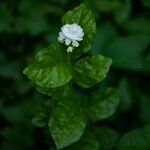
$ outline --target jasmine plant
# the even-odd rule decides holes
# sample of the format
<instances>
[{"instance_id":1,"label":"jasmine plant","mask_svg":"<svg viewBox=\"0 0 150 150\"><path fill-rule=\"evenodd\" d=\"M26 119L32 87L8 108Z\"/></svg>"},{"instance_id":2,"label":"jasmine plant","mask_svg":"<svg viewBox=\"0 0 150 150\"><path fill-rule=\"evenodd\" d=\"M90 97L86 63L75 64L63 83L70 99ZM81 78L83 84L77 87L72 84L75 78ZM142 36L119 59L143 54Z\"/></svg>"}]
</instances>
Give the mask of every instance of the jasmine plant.
<instances>
[{"instance_id":1,"label":"jasmine plant","mask_svg":"<svg viewBox=\"0 0 150 150\"><path fill-rule=\"evenodd\" d=\"M54 140L57 149L68 148L68 149L93 150L98 150L101 146L101 142L98 140L101 132L112 133L113 131L114 141L118 138L118 134L112 130L108 130L104 127L96 127L96 122L108 118L114 114L119 103L118 91L111 87L101 86L101 83L106 77L112 62L111 58L100 55L92 55L89 53L96 35L96 22L94 16L84 3L68 12L62 17L62 26L58 35L58 39L48 47L38 52L33 59L31 63L23 72L30 80L32 85L41 93L49 96L50 98L40 107L39 111L32 120L33 124L39 127L42 127L47 130ZM113 148L113 144L109 146Z\"/></svg>"}]
</instances>

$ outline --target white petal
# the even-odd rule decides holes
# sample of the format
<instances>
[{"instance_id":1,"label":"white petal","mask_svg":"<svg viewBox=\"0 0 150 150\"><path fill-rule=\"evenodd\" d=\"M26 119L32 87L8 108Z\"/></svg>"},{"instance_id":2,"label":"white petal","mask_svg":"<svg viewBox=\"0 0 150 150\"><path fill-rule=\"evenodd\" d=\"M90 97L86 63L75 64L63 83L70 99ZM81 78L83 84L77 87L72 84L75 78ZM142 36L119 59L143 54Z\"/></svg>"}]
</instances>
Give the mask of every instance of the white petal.
<instances>
[{"instance_id":1,"label":"white petal","mask_svg":"<svg viewBox=\"0 0 150 150\"><path fill-rule=\"evenodd\" d=\"M73 41L72 44L74 47L78 47L79 45L80 44L76 41Z\"/></svg>"},{"instance_id":2,"label":"white petal","mask_svg":"<svg viewBox=\"0 0 150 150\"><path fill-rule=\"evenodd\" d=\"M71 40L67 39L65 39L65 44L68 46L71 42Z\"/></svg>"},{"instance_id":3,"label":"white petal","mask_svg":"<svg viewBox=\"0 0 150 150\"><path fill-rule=\"evenodd\" d=\"M59 35L58 40L61 44L62 43L64 42L64 39L60 36Z\"/></svg>"},{"instance_id":4,"label":"white petal","mask_svg":"<svg viewBox=\"0 0 150 150\"><path fill-rule=\"evenodd\" d=\"M68 53L72 53L73 52L73 48L69 46L67 50Z\"/></svg>"},{"instance_id":5,"label":"white petal","mask_svg":"<svg viewBox=\"0 0 150 150\"><path fill-rule=\"evenodd\" d=\"M64 41L67 46L71 44L72 41L72 48L77 47L79 46L79 42L83 40L84 34L82 27L81 28L78 24L74 23L72 24L66 24L62 26L61 31L60 33L59 31L59 34L58 41L62 43L63 43Z\"/></svg>"},{"instance_id":6,"label":"white petal","mask_svg":"<svg viewBox=\"0 0 150 150\"><path fill-rule=\"evenodd\" d=\"M62 32L59 32L59 36L64 39L64 36Z\"/></svg>"}]
</instances>

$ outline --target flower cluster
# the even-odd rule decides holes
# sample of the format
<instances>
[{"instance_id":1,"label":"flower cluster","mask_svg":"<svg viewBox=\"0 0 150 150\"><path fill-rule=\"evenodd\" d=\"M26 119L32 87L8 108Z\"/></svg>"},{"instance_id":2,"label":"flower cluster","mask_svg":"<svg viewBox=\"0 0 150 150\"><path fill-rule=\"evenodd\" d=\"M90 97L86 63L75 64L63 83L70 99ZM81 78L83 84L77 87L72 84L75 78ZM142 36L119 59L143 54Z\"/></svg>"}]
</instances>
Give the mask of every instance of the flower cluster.
<instances>
[{"instance_id":1,"label":"flower cluster","mask_svg":"<svg viewBox=\"0 0 150 150\"><path fill-rule=\"evenodd\" d=\"M60 31L59 34L58 41L62 43L65 43L68 47L67 52L70 53L68 52L73 52L73 50L74 48L79 46L79 42L83 40L84 33L83 30L78 24L74 23L75 24L68 24L64 25L61 29L61 33Z\"/></svg>"}]
</instances>

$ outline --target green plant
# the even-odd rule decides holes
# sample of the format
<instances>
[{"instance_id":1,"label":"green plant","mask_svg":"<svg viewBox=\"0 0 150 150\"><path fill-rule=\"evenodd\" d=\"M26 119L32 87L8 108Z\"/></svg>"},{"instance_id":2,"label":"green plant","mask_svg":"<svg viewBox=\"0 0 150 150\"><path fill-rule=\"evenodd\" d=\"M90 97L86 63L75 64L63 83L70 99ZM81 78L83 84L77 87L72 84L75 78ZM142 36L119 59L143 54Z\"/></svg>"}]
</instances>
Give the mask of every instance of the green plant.
<instances>
[{"instance_id":1,"label":"green plant","mask_svg":"<svg viewBox=\"0 0 150 150\"><path fill-rule=\"evenodd\" d=\"M75 23L79 25L83 28L84 34L83 40L79 44L79 46L74 48L72 53L69 53L66 51L67 47L63 44L58 42L52 43L49 47L42 50L37 53L33 59L31 64L23 71L26 76L30 79L32 84L37 90L43 94L50 96L50 99L45 102L40 108L39 111L33 119L32 121L34 125L48 129L48 130L55 142L57 149L61 149L75 143L73 146L67 147L70 149L77 149L79 146L79 149L99 149L101 145L97 139L97 131L103 132L103 129L107 131L107 127L101 128L96 126L96 122L104 119L108 118L113 115L119 103L119 98L118 91L115 89L110 87L102 86L99 84L107 75L110 66L112 62L110 58L100 55L92 55L88 53L92 46L94 39L96 35L96 24L94 16L88 8L83 4L72 10L67 13L62 17L62 21L63 25L67 24L71 24ZM118 134L114 131L109 131L116 135L117 140Z\"/></svg>"}]
</instances>

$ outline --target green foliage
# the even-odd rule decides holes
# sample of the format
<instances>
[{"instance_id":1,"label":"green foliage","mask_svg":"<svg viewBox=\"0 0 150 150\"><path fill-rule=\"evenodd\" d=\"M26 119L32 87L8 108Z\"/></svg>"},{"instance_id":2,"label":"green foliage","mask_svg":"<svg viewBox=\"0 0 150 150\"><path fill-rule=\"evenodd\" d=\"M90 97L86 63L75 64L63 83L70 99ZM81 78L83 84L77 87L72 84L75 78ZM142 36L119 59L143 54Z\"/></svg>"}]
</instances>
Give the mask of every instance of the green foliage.
<instances>
[{"instance_id":1,"label":"green foliage","mask_svg":"<svg viewBox=\"0 0 150 150\"><path fill-rule=\"evenodd\" d=\"M119 137L119 133L116 131L110 128L106 127L98 127L100 128L96 128L95 131L94 131L99 141L100 147L100 149L107 150L113 149L114 148L117 141Z\"/></svg>"},{"instance_id":2,"label":"green foliage","mask_svg":"<svg viewBox=\"0 0 150 150\"><path fill-rule=\"evenodd\" d=\"M85 124L85 119L84 114L82 109L72 97L68 97L70 98L61 99L52 110L51 116L49 122L49 130L55 142L58 149L64 148L65 147L77 141L81 136L85 128L86 122Z\"/></svg>"},{"instance_id":3,"label":"green foliage","mask_svg":"<svg viewBox=\"0 0 150 150\"><path fill-rule=\"evenodd\" d=\"M45 88L54 88L59 87L65 84L70 81L72 77L71 72L69 69L69 65L67 52L63 49L63 51L61 46L57 44L55 46L54 44L49 47L39 52L38 53L35 57L34 61L33 62L29 67L24 70L24 74L25 74L34 82L39 86Z\"/></svg>"},{"instance_id":4,"label":"green foliage","mask_svg":"<svg viewBox=\"0 0 150 150\"><path fill-rule=\"evenodd\" d=\"M87 107L87 112L90 118L94 121L96 121L110 117L115 111L118 105L119 101L119 97L118 93L115 89L109 88L107 89L99 89L96 91L95 91L91 94L90 101Z\"/></svg>"},{"instance_id":5,"label":"green foliage","mask_svg":"<svg viewBox=\"0 0 150 150\"><path fill-rule=\"evenodd\" d=\"M144 6L150 8L150 1L148 0L141 0Z\"/></svg>"},{"instance_id":6,"label":"green foliage","mask_svg":"<svg viewBox=\"0 0 150 150\"><path fill-rule=\"evenodd\" d=\"M73 77L73 82L74 82L83 88L88 88L92 87L99 82L105 78L111 64L112 60L108 58L101 55L95 56L88 56L80 59L75 62L72 61L72 58L69 54L68 55L64 45L56 43L45 49L38 52L33 59L32 64L23 71L25 75L27 75L39 92L40 92L49 96L52 96L52 106L47 108L51 109L51 114L46 107L39 111L39 112L32 121L34 125L41 127L45 127L48 121L48 127L54 141L57 147L57 149L61 149L79 140L82 135L86 125L85 114L81 106L82 102L77 102L77 95L75 100L73 99L74 93L79 94L75 90L73 86L68 87L67 90L68 94L64 94L66 89L66 85ZM82 26L85 33L84 41L83 42L79 49L75 49L75 52L78 51L82 54L82 51L87 52L91 46L91 44L95 35L96 27L94 18L91 12L87 8L84 4L82 4L73 10L68 12L63 18L63 23L77 23ZM106 118L113 114L113 113L116 108L116 102L112 104L113 99L118 100L118 97L113 98L109 98L105 97L106 104L99 104L98 107L100 108L96 108L96 106L92 106L88 111L91 117L92 113L92 120L94 115L96 116L93 120L97 120ZM111 95L111 91L107 91L103 91L100 95L105 94ZM82 18L86 14L87 18ZM109 109L108 107L109 103L111 104ZM92 101L95 101L94 97ZM108 110L102 110L106 108ZM61 93L58 91L62 90ZM77 55L73 53L72 55ZM97 98L96 102L97 101L99 103Z\"/></svg>"},{"instance_id":7,"label":"green foliage","mask_svg":"<svg viewBox=\"0 0 150 150\"><path fill-rule=\"evenodd\" d=\"M96 56L88 57L86 57L79 60L78 60L74 66L74 82L80 86L84 88L89 88L93 86L98 83L106 77L107 73L112 62L111 59L100 55Z\"/></svg>"},{"instance_id":8,"label":"green foliage","mask_svg":"<svg viewBox=\"0 0 150 150\"><path fill-rule=\"evenodd\" d=\"M142 150L140 149L146 150L150 149L149 140L150 142L150 135L149 137L150 129L150 125L147 125L143 127L138 129L134 129L134 130L129 132L122 136L118 144L117 149L120 150Z\"/></svg>"},{"instance_id":9,"label":"green foliage","mask_svg":"<svg viewBox=\"0 0 150 150\"><path fill-rule=\"evenodd\" d=\"M106 1L103 0L102 1L98 1L97 4L98 9L103 12L108 12L106 13L111 12L112 12L118 9L120 4L120 1L118 0L104 0Z\"/></svg>"},{"instance_id":10,"label":"green foliage","mask_svg":"<svg viewBox=\"0 0 150 150\"><path fill-rule=\"evenodd\" d=\"M138 34L142 35L140 34L144 35L148 35L150 34L150 30L149 25L150 27L150 21L148 20L144 17L140 17L136 18L133 18L131 21L130 19L125 22L121 25L125 30L126 31L133 34L138 35Z\"/></svg>"},{"instance_id":11,"label":"green foliage","mask_svg":"<svg viewBox=\"0 0 150 150\"><path fill-rule=\"evenodd\" d=\"M11 11L10 11L5 3L0 3L0 33L5 31L10 32L11 30L11 26L12 18Z\"/></svg>"},{"instance_id":12,"label":"green foliage","mask_svg":"<svg viewBox=\"0 0 150 150\"><path fill-rule=\"evenodd\" d=\"M149 19L150 13L150 0L77 0L73 1L65 0L15 0L1 0L0 5L0 81L1 88L0 93L0 150L28 150L32 149L41 150L53 150L57 149L76 150L129 150L149 150L150 136L149 132L150 114L150 95L149 91L150 87L150 23ZM75 48L73 53L69 54L66 51L67 47L60 43L56 42L61 26L67 23L77 23L84 29L85 35L78 48ZM29 64L25 72L31 83L25 77L21 71ZM103 57L103 61L99 59L99 56ZM107 65L105 68L102 62ZM109 71L111 63L112 58L112 65ZM35 53L35 57L31 57ZM70 11L65 14L69 9Z\"/></svg>"},{"instance_id":13,"label":"green foliage","mask_svg":"<svg viewBox=\"0 0 150 150\"><path fill-rule=\"evenodd\" d=\"M129 18L131 11L132 7L131 4L131 0L124 0L126 1L122 1L122 3L121 3L119 8L114 12L115 15L114 16L116 20L117 23L125 23Z\"/></svg>"},{"instance_id":14,"label":"green foliage","mask_svg":"<svg viewBox=\"0 0 150 150\"><path fill-rule=\"evenodd\" d=\"M147 36L128 36L130 37L125 37L118 39L111 44L110 45L108 48L107 52L106 52L108 56L110 56L114 61L113 65L117 68L121 68L126 70L127 68L131 70L146 71L150 71L147 69L145 69L144 60L145 60L144 55L144 53L147 49L149 44L150 38ZM129 59L126 59L127 58Z\"/></svg>"},{"instance_id":15,"label":"green foliage","mask_svg":"<svg viewBox=\"0 0 150 150\"><path fill-rule=\"evenodd\" d=\"M78 149L83 150L94 150L92 149L97 150L99 150L100 149L99 142L96 137L96 134L95 136L92 132L88 132L84 134L81 138L82 139L68 148L70 150L80 150Z\"/></svg>"},{"instance_id":16,"label":"green foliage","mask_svg":"<svg viewBox=\"0 0 150 150\"><path fill-rule=\"evenodd\" d=\"M36 114L32 120L32 124L38 127L44 127L42 128L47 127L47 120L49 120L51 111L50 110L50 109L52 105L48 100L47 102L46 102L41 106L39 106L39 108L37 112L36 113Z\"/></svg>"},{"instance_id":17,"label":"green foliage","mask_svg":"<svg viewBox=\"0 0 150 150\"><path fill-rule=\"evenodd\" d=\"M142 97L140 101L140 118L142 122L146 123L150 123L150 108L149 110L150 106L150 102L148 97L146 96L142 96Z\"/></svg>"}]
</instances>

